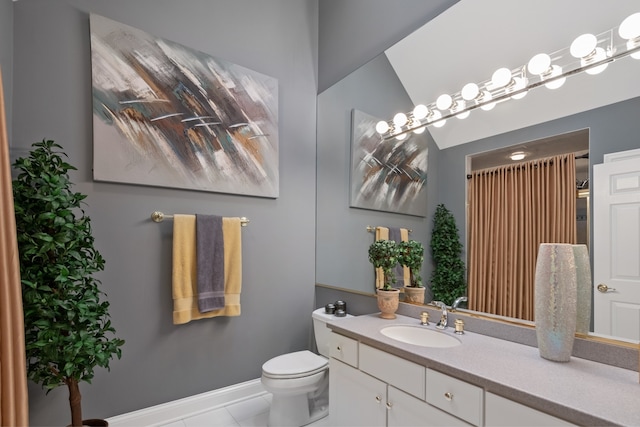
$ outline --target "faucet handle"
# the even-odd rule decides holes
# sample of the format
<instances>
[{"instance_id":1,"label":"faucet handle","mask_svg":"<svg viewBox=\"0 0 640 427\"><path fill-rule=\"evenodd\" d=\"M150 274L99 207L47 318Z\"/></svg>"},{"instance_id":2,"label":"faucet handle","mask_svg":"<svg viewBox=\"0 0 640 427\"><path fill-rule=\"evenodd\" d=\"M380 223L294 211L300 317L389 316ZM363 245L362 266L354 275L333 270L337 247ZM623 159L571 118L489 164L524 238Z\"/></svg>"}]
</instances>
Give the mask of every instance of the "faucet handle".
<instances>
[{"instance_id":1,"label":"faucet handle","mask_svg":"<svg viewBox=\"0 0 640 427\"><path fill-rule=\"evenodd\" d=\"M429 313L425 311L421 313L420 320L421 325L429 325Z\"/></svg>"}]
</instances>

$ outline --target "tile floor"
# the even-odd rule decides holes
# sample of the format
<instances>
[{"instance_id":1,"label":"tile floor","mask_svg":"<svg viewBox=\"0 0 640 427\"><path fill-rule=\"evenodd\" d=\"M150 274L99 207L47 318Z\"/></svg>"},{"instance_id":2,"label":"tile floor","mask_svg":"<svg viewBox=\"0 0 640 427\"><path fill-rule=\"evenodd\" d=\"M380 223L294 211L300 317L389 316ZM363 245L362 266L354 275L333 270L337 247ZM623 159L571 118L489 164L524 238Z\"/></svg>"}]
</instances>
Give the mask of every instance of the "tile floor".
<instances>
[{"instance_id":1,"label":"tile floor","mask_svg":"<svg viewBox=\"0 0 640 427\"><path fill-rule=\"evenodd\" d=\"M203 413L186 417L181 420L165 424L161 427L266 427L268 418L271 396L268 392L266 394L240 401L230 403ZM328 427L328 416L309 425L311 427Z\"/></svg>"}]
</instances>

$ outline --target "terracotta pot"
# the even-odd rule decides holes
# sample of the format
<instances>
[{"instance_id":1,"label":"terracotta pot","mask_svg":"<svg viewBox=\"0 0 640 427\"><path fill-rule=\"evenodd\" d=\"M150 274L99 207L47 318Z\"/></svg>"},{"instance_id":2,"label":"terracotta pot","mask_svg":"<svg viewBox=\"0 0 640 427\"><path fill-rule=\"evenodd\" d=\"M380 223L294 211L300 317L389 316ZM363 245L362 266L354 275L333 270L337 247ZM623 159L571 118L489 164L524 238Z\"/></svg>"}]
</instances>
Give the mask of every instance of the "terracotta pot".
<instances>
[{"instance_id":1,"label":"terracotta pot","mask_svg":"<svg viewBox=\"0 0 640 427\"><path fill-rule=\"evenodd\" d=\"M397 311L399 303L399 295L400 293L398 289L389 290L389 291L378 289L377 292L377 299L378 307L381 311L380 317L384 319L395 319L396 317L395 312Z\"/></svg>"},{"instance_id":2,"label":"terracotta pot","mask_svg":"<svg viewBox=\"0 0 640 427\"><path fill-rule=\"evenodd\" d=\"M404 289L405 297L404 302L423 305L424 303L424 298L426 287L413 287L405 286Z\"/></svg>"}]
</instances>

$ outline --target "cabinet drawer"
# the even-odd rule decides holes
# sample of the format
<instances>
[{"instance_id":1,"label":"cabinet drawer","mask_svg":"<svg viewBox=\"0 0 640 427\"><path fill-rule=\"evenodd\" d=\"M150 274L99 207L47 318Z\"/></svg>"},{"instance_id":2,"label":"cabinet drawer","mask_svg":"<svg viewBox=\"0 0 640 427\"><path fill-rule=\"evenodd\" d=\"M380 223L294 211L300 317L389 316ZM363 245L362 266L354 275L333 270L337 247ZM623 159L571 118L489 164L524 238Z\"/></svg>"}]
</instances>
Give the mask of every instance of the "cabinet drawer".
<instances>
[{"instance_id":1,"label":"cabinet drawer","mask_svg":"<svg viewBox=\"0 0 640 427\"><path fill-rule=\"evenodd\" d=\"M491 393L487 392L485 396L485 422L486 426L570 426L574 425L553 416L521 404Z\"/></svg>"},{"instance_id":2,"label":"cabinet drawer","mask_svg":"<svg viewBox=\"0 0 640 427\"><path fill-rule=\"evenodd\" d=\"M361 370L420 399L425 399L425 367L369 346L364 344L360 344L359 351L359 366Z\"/></svg>"},{"instance_id":3,"label":"cabinet drawer","mask_svg":"<svg viewBox=\"0 0 640 427\"><path fill-rule=\"evenodd\" d=\"M427 369L426 376L426 401L435 406L474 425L481 425L483 417L483 389L431 369Z\"/></svg>"},{"instance_id":4,"label":"cabinet drawer","mask_svg":"<svg viewBox=\"0 0 640 427\"><path fill-rule=\"evenodd\" d=\"M354 367L358 367L358 341L333 332L330 332L330 357L337 359Z\"/></svg>"}]
</instances>

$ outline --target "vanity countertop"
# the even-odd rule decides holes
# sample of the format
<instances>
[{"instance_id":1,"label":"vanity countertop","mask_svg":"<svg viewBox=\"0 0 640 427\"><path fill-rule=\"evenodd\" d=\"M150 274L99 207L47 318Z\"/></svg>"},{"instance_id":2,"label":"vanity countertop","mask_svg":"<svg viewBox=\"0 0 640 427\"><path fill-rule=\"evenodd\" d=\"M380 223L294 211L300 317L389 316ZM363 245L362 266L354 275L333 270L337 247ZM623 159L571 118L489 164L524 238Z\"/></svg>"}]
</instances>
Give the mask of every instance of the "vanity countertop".
<instances>
[{"instance_id":1,"label":"vanity countertop","mask_svg":"<svg viewBox=\"0 0 640 427\"><path fill-rule=\"evenodd\" d=\"M638 372L574 357L568 363L558 363L541 358L537 348L470 332L460 335L455 335L451 326L444 333L454 335L462 341L461 345L448 348L431 348L404 343L385 336L380 332L381 328L393 325L415 325L435 330L435 325L420 326L418 319L401 315L392 320L381 319L377 314L372 314L341 319L327 324L333 331L355 339L361 342L482 387L486 390L580 425L609 425L640 426L640 388Z\"/></svg>"}]
</instances>

